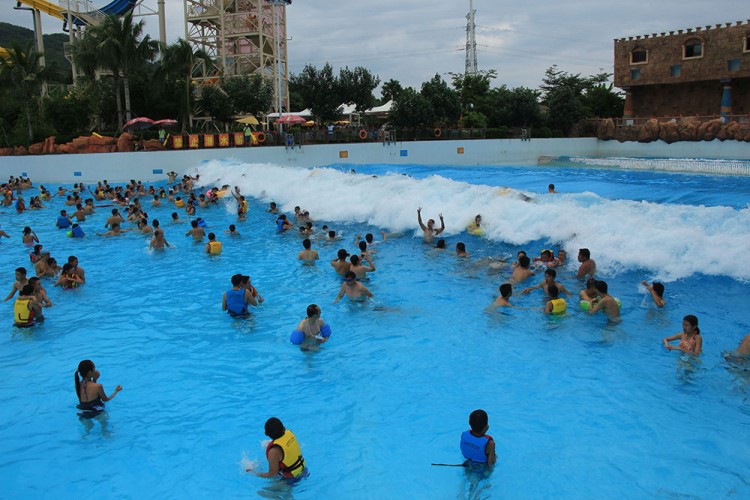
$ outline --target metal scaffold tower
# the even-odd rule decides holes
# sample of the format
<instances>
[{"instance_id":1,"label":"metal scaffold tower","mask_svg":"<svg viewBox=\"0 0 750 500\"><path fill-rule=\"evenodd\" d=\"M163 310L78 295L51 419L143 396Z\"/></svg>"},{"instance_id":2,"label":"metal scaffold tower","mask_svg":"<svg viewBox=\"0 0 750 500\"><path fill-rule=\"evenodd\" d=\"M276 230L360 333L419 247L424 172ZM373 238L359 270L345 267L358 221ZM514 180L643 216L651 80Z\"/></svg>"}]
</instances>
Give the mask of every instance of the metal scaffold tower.
<instances>
[{"instance_id":1,"label":"metal scaffold tower","mask_svg":"<svg viewBox=\"0 0 750 500\"><path fill-rule=\"evenodd\" d=\"M286 6L292 1L279 3L266 0L184 0L185 16L185 39L195 49L202 49L214 60L212 67L203 67L198 76L193 79L198 85L211 85L217 83L222 76L237 76L259 74L273 82L276 95L274 101L278 103L280 94L288 110L288 76L286 22Z\"/></svg>"},{"instance_id":2,"label":"metal scaffold tower","mask_svg":"<svg viewBox=\"0 0 750 500\"><path fill-rule=\"evenodd\" d=\"M478 72L475 31L476 26L474 21L476 11L473 8L473 0L470 0L470 8L469 12L466 16L467 21L466 32L466 48L465 75L473 75Z\"/></svg>"}]
</instances>

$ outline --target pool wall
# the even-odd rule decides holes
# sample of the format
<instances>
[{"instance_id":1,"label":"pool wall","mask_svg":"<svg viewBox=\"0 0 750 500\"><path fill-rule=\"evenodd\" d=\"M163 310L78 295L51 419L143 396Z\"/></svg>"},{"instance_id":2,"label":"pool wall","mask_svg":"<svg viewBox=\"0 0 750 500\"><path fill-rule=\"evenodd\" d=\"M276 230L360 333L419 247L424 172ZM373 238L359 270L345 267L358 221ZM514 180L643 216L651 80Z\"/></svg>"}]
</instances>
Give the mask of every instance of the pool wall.
<instances>
[{"instance_id":1,"label":"pool wall","mask_svg":"<svg viewBox=\"0 0 750 500\"><path fill-rule=\"evenodd\" d=\"M388 143L361 143L312 145L294 148L274 147L236 148L120 153L0 157L0 177L5 178L11 175L25 175L38 182L92 182L103 179L115 182L136 179L147 181L164 180L166 172L173 170L181 174L207 160L233 158L249 163L270 163L308 167L338 164L350 165L369 164L474 165L537 165L541 159L570 156L605 157L617 156L628 157L746 159L750 158L750 143L727 141L665 143L661 141L650 143L603 141L593 138L539 139L524 141L514 139L418 141Z\"/></svg>"}]
</instances>

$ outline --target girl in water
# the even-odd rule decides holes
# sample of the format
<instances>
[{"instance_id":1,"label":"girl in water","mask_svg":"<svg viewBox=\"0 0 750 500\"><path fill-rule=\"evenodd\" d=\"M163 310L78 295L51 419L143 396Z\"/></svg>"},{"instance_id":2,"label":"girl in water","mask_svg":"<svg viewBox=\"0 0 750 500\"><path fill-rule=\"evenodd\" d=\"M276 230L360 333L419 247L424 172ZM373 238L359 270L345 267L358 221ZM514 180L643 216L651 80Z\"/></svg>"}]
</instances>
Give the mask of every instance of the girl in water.
<instances>
[{"instance_id":1,"label":"girl in water","mask_svg":"<svg viewBox=\"0 0 750 500\"><path fill-rule=\"evenodd\" d=\"M682 328L683 332L663 339L664 346L669 350L679 350L695 356L700 355L702 351L702 339L698 325L698 318L693 315L688 315L683 318ZM669 343L679 339L678 345L674 345Z\"/></svg>"},{"instance_id":2,"label":"girl in water","mask_svg":"<svg viewBox=\"0 0 750 500\"><path fill-rule=\"evenodd\" d=\"M75 384L75 388L79 401L77 408L81 410L78 415L82 418L91 418L100 414L105 408L104 402L108 401L114 398L117 393L123 389L120 385L116 386L111 396L107 396L102 385L97 382L100 374L91 360L84 360L79 363L77 371L74 374Z\"/></svg>"},{"instance_id":3,"label":"girl in water","mask_svg":"<svg viewBox=\"0 0 750 500\"><path fill-rule=\"evenodd\" d=\"M22 243L27 246L32 246L37 243L39 243L39 239L34 231L28 226L23 228Z\"/></svg>"}]
</instances>

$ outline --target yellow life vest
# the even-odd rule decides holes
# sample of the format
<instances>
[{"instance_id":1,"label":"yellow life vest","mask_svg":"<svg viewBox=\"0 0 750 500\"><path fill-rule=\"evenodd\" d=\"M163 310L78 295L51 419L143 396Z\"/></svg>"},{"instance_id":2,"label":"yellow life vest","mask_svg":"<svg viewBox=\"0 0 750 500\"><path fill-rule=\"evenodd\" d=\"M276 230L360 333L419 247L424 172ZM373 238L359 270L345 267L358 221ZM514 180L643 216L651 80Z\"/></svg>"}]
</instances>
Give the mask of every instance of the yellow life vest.
<instances>
[{"instance_id":1,"label":"yellow life vest","mask_svg":"<svg viewBox=\"0 0 750 500\"><path fill-rule=\"evenodd\" d=\"M279 463L280 473L285 477L290 478L297 477L302 474L305 468L304 458L302 456L299 444L294 435L290 430L286 430L282 437L271 442L267 447L266 454L274 446L278 446L282 449L284 456L283 461Z\"/></svg>"},{"instance_id":2,"label":"yellow life vest","mask_svg":"<svg viewBox=\"0 0 750 500\"><path fill-rule=\"evenodd\" d=\"M184 202L181 198L180 200L175 200L175 204L177 208L181 208L184 207Z\"/></svg>"},{"instance_id":3,"label":"yellow life vest","mask_svg":"<svg viewBox=\"0 0 750 500\"><path fill-rule=\"evenodd\" d=\"M212 255L215 255L221 253L222 247L222 243L217 241L210 241L208 242L209 248L208 253Z\"/></svg>"},{"instance_id":4,"label":"yellow life vest","mask_svg":"<svg viewBox=\"0 0 750 500\"><path fill-rule=\"evenodd\" d=\"M244 200L243 202L242 200L240 212L244 214L245 213L247 213L248 209L248 204L247 200Z\"/></svg>"},{"instance_id":5,"label":"yellow life vest","mask_svg":"<svg viewBox=\"0 0 750 500\"><path fill-rule=\"evenodd\" d=\"M29 307L31 299L25 299L17 298L14 304L14 323L18 325L25 326L29 325L33 323L33 314Z\"/></svg>"},{"instance_id":6,"label":"yellow life vest","mask_svg":"<svg viewBox=\"0 0 750 500\"><path fill-rule=\"evenodd\" d=\"M567 307L565 299L560 298L551 300L552 306L551 314L561 314L565 312Z\"/></svg>"}]
</instances>

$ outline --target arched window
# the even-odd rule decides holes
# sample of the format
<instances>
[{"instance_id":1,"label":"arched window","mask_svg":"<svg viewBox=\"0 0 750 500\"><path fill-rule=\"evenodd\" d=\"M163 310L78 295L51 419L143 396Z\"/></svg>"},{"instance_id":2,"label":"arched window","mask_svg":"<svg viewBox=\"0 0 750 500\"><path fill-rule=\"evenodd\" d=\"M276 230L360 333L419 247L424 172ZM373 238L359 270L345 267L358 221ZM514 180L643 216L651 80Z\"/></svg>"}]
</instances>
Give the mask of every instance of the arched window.
<instances>
[{"instance_id":1,"label":"arched window","mask_svg":"<svg viewBox=\"0 0 750 500\"><path fill-rule=\"evenodd\" d=\"M686 41L683 47L683 58L686 59L695 58L699 58L703 56L703 44L702 40L695 38Z\"/></svg>"},{"instance_id":2,"label":"arched window","mask_svg":"<svg viewBox=\"0 0 750 500\"><path fill-rule=\"evenodd\" d=\"M636 48L631 51L630 56L630 64L644 64L648 62L648 50L640 48Z\"/></svg>"}]
</instances>

